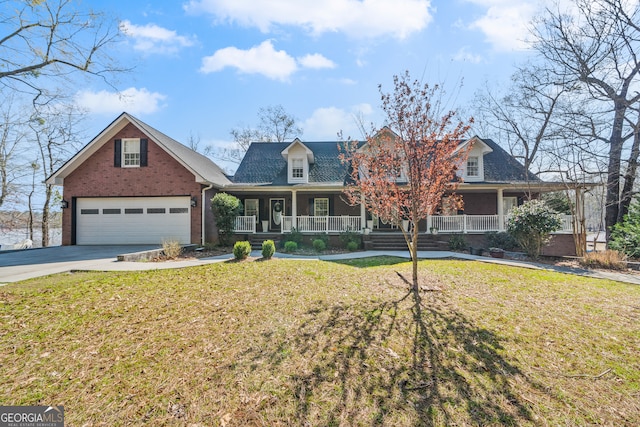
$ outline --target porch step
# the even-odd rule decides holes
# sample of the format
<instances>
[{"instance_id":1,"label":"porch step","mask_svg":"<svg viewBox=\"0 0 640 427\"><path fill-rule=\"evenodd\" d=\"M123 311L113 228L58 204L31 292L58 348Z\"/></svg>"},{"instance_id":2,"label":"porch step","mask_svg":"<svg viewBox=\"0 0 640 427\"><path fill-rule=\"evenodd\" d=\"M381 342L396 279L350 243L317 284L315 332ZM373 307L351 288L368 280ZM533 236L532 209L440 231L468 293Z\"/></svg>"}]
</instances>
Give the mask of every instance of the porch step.
<instances>
[{"instance_id":1,"label":"porch step","mask_svg":"<svg viewBox=\"0 0 640 427\"><path fill-rule=\"evenodd\" d=\"M407 250L407 245L402 234L398 233L381 232L379 233L372 233L364 237L365 249L370 250ZM438 235L420 234L418 238L418 250L423 251L442 251L449 250L449 246L448 239Z\"/></svg>"},{"instance_id":2,"label":"porch step","mask_svg":"<svg viewBox=\"0 0 640 427\"><path fill-rule=\"evenodd\" d=\"M253 250L261 250L263 241L268 240L273 240L276 248L279 248L279 244L281 239L283 235L280 233L260 233L258 234L249 234L248 239L250 243Z\"/></svg>"}]
</instances>

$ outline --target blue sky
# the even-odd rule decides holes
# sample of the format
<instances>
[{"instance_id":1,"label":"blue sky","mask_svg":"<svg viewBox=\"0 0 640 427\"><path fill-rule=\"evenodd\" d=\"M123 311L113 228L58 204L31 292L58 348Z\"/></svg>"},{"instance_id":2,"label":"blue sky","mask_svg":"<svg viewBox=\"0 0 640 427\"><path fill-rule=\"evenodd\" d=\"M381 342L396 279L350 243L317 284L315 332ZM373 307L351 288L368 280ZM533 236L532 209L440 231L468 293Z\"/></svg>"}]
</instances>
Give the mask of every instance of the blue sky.
<instances>
[{"instance_id":1,"label":"blue sky","mask_svg":"<svg viewBox=\"0 0 640 427\"><path fill-rule=\"evenodd\" d=\"M530 53L526 50L527 24L542 2L535 0L209 0L170 1L93 0L83 3L118 19L126 35L115 54L123 64L134 67L133 72L119 78L120 97L113 89L96 81L78 89L76 96L79 103L89 111L88 134L92 138L124 110L185 144L190 134L201 137L201 145L225 146L231 143L229 132L234 127L257 125L258 108L280 104L297 119L304 131L301 139L307 141L334 140L341 129L346 136L360 137L353 116L360 115L369 123L383 124L378 84L386 91L392 90L392 76L409 70L412 77L435 83L444 81L451 92L462 78L463 86L455 100L455 106L468 109L474 93L485 81L507 86L514 65L526 60Z\"/></svg>"}]
</instances>

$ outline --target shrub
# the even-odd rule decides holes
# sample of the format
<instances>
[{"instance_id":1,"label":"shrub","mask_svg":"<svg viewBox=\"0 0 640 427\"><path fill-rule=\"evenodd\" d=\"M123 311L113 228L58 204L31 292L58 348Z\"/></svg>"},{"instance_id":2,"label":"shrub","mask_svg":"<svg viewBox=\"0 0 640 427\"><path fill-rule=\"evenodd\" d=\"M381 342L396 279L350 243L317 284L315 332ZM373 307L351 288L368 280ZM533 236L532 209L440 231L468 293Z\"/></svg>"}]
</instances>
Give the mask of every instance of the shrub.
<instances>
[{"instance_id":1,"label":"shrub","mask_svg":"<svg viewBox=\"0 0 640 427\"><path fill-rule=\"evenodd\" d=\"M239 199L227 193L217 193L211 200L211 206L216 222L217 227L219 231L221 244L222 243L226 245L230 242L235 226L235 218L241 214L243 208Z\"/></svg>"},{"instance_id":2,"label":"shrub","mask_svg":"<svg viewBox=\"0 0 640 427\"><path fill-rule=\"evenodd\" d=\"M501 248L508 251L515 249L519 246L517 242L509 233L505 232L490 232L485 235L485 241L487 247L492 247Z\"/></svg>"},{"instance_id":3,"label":"shrub","mask_svg":"<svg viewBox=\"0 0 640 427\"><path fill-rule=\"evenodd\" d=\"M562 224L561 215L546 205L544 201L535 199L526 202L522 205L512 209L507 225L508 232L517 241L519 245L530 257L535 258L539 257L542 247L549 241L551 233L561 228Z\"/></svg>"},{"instance_id":4,"label":"shrub","mask_svg":"<svg viewBox=\"0 0 640 427\"><path fill-rule=\"evenodd\" d=\"M313 236L311 240L312 242L316 240L320 240L324 242L325 244L325 248L329 246L329 241L330 239L328 234L322 233L324 234L318 234Z\"/></svg>"},{"instance_id":5,"label":"shrub","mask_svg":"<svg viewBox=\"0 0 640 427\"><path fill-rule=\"evenodd\" d=\"M624 217L622 222L615 225L613 228L608 246L610 248L624 253L629 257L636 258L640 258L640 200L639 200L630 205L628 213Z\"/></svg>"},{"instance_id":6,"label":"shrub","mask_svg":"<svg viewBox=\"0 0 640 427\"><path fill-rule=\"evenodd\" d=\"M235 259L240 260L245 259L250 255L251 251L251 246L250 242L246 241L239 241L235 243L233 248L233 252Z\"/></svg>"},{"instance_id":7,"label":"shrub","mask_svg":"<svg viewBox=\"0 0 640 427\"><path fill-rule=\"evenodd\" d=\"M356 247L359 247L361 241L361 237L360 234L350 230L346 230L342 232L341 231L339 238L341 242L345 248L349 249L349 243L352 242L356 243Z\"/></svg>"},{"instance_id":8,"label":"shrub","mask_svg":"<svg viewBox=\"0 0 640 427\"><path fill-rule=\"evenodd\" d=\"M351 252L355 251L359 248L359 244L357 242L353 241L349 241L346 245L346 249Z\"/></svg>"},{"instance_id":9,"label":"shrub","mask_svg":"<svg viewBox=\"0 0 640 427\"><path fill-rule=\"evenodd\" d=\"M624 254L615 250L608 250L601 252L592 252L588 253L579 261L582 266L589 268L600 268L616 270L623 270L627 267Z\"/></svg>"},{"instance_id":10,"label":"shrub","mask_svg":"<svg viewBox=\"0 0 640 427\"><path fill-rule=\"evenodd\" d=\"M174 259L178 257L182 252L182 245L176 240L170 240L166 241L163 241L162 246L165 257L169 259Z\"/></svg>"},{"instance_id":11,"label":"shrub","mask_svg":"<svg viewBox=\"0 0 640 427\"><path fill-rule=\"evenodd\" d=\"M284 245L284 250L289 253L294 252L298 249L298 245L296 242L292 241L286 241Z\"/></svg>"},{"instance_id":12,"label":"shrub","mask_svg":"<svg viewBox=\"0 0 640 427\"><path fill-rule=\"evenodd\" d=\"M284 243L289 242L295 242L298 246L302 244L303 240L303 234L295 228L292 228L290 233L285 234L284 237Z\"/></svg>"},{"instance_id":13,"label":"shrub","mask_svg":"<svg viewBox=\"0 0 640 427\"><path fill-rule=\"evenodd\" d=\"M466 240L464 236L460 234L452 234L449 240L449 247L451 251L463 250L467 248L468 246Z\"/></svg>"},{"instance_id":14,"label":"shrub","mask_svg":"<svg viewBox=\"0 0 640 427\"><path fill-rule=\"evenodd\" d=\"M319 239L315 239L312 244L315 251L320 252L324 251L326 248L326 244L323 240Z\"/></svg>"},{"instance_id":15,"label":"shrub","mask_svg":"<svg viewBox=\"0 0 640 427\"><path fill-rule=\"evenodd\" d=\"M273 240L264 240L262 244L262 254L263 258L268 259L272 257L275 252L275 244Z\"/></svg>"}]
</instances>

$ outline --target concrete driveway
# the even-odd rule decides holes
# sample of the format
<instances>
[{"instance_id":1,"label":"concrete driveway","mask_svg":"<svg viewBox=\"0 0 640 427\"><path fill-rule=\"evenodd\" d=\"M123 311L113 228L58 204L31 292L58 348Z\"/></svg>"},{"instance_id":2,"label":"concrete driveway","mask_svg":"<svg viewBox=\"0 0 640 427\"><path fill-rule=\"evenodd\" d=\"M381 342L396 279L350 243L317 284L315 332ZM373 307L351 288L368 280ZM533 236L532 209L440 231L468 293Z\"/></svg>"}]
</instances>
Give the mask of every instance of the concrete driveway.
<instances>
[{"instance_id":1,"label":"concrete driveway","mask_svg":"<svg viewBox=\"0 0 640 427\"><path fill-rule=\"evenodd\" d=\"M117 262L117 255L159 248L159 245L131 245L129 246L62 246L14 251L0 252L0 284L18 281L73 270L100 270L104 265Z\"/></svg>"}]
</instances>

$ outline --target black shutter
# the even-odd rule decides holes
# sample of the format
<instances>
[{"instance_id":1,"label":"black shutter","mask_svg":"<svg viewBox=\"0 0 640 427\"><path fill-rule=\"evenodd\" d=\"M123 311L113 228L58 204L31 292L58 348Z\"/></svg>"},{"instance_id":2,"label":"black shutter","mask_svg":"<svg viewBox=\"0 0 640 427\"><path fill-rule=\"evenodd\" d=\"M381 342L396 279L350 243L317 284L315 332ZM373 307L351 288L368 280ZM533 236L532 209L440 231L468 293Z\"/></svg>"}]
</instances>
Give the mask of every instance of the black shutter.
<instances>
[{"instance_id":1,"label":"black shutter","mask_svg":"<svg viewBox=\"0 0 640 427\"><path fill-rule=\"evenodd\" d=\"M314 198L309 198L309 210L308 215L310 216L314 216Z\"/></svg>"},{"instance_id":2,"label":"black shutter","mask_svg":"<svg viewBox=\"0 0 640 427\"><path fill-rule=\"evenodd\" d=\"M328 197L329 216L335 216L334 209L333 197Z\"/></svg>"},{"instance_id":3,"label":"black shutter","mask_svg":"<svg viewBox=\"0 0 640 427\"><path fill-rule=\"evenodd\" d=\"M141 139L140 142L140 167L144 167L148 166L148 140L146 139Z\"/></svg>"},{"instance_id":4,"label":"black shutter","mask_svg":"<svg viewBox=\"0 0 640 427\"><path fill-rule=\"evenodd\" d=\"M114 148L114 167L121 167L122 148L122 144L120 139L116 139L115 141Z\"/></svg>"}]
</instances>

